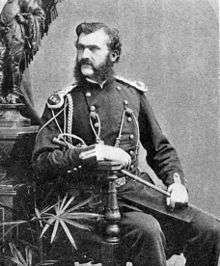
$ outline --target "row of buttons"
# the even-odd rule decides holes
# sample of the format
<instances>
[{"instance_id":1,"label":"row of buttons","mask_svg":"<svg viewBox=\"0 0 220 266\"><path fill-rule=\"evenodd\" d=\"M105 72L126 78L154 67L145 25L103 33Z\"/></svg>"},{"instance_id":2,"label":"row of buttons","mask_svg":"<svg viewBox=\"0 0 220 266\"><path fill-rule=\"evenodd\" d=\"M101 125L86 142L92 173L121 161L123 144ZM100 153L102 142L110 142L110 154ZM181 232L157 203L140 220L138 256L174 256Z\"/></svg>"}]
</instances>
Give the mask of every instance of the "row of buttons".
<instances>
[{"instance_id":1,"label":"row of buttons","mask_svg":"<svg viewBox=\"0 0 220 266\"><path fill-rule=\"evenodd\" d=\"M90 108L90 112L95 112L96 108L94 105L91 105ZM86 97L91 97L91 92L87 91L86 93ZM128 122L132 122L132 117L130 116L128 116L127 119ZM130 140L133 140L134 139L134 135L132 134L130 134L129 137ZM93 125L97 128L100 126L98 125L100 124L96 123ZM128 101L126 100L124 100L124 104L127 105L128 105ZM122 88L118 87L116 88L120 90Z\"/></svg>"},{"instance_id":2,"label":"row of buttons","mask_svg":"<svg viewBox=\"0 0 220 266\"><path fill-rule=\"evenodd\" d=\"M96 108L93 104L91 107L90 105L90 111L93 112L97 109ZM128 116L127 120L128 122L132 122L132 117L130 116Z\"/></svg>"},{"instance_id":3,"label":"row of buttons","mask_svg":"<svg viewBox=\"0 0 220 266\"><path fill-rule=\"evenodd\" d=\"M86 94L87 97L91 97L91 92L89 91L87 91ZM119 91L122 89L120 88L122 87L118 86L115 88Z\"/></svg>"},{"instance_id":4,"label":"row of buttons","mask_svg":"<svg viewBox=\"0 0 220 266\"><path fill-rule=\"evenodd\" d=\"M87 96L85 97L91 97L91 92L89 91L87 91L85 95ZM117 88L116 86L117 90L119 90L120 92L121 88L122 87L117 86Z\"/></svg>"},{"instance_id":5,"label":"row of buttons","mask_svg":"<svg viewBox=\"0 0 220 266\"><path fill-rule=\"evenodd\" d=\"M85 97L91 97L91 92L89 91L87 91L85 95L87 96ZM90 109L91 111L95 111L96 107L95 109L95 106L91 106ZM128 105L128 101L126 100L123 101L123 102L126 107ZM119 90L122 88L118 87L116 88Z\"/></svg>"},{"instance_id":6,"label":"row of buttons","mask_svg":"<svg viewBox=\"0 0 220 266\"><path fill-rule=\"evenodd\" d=\"M91 97L91 92L89 91L87 91L85 95L87 96L85 97ZM120 92L121 88L122 87L117 86L117 88L116 86L117 90L119 90ZM127 104L129 103L125 100L124 103Z\"/></svg>"},{"instance_id":7,"label":"row of buttons","mask_svg":"<svg viewBox=\"0 0 220 266\"><path fill-rule=\"evenodd\" d=\"M74 171L75 172L82 169L82 166L80 164L79 166L75 167L71 170L66 171L69 173L72 173Z\"/></svg>"}]
</instances>

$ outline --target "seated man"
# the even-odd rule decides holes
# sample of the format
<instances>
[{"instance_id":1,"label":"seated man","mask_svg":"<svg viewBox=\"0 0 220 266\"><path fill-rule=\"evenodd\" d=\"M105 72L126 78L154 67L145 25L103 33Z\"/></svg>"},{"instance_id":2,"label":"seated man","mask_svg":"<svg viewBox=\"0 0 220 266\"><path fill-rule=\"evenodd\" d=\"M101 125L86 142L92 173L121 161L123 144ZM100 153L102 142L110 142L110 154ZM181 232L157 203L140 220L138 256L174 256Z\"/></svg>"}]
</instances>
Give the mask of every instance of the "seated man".
<instances>
[{"instance_id":1,"label":"seated man","mask_svg":"<svg viewBox=\"0 0 220 266\"><path fill-rule=\"evenodd\" d=\"M63 189L67 180L67 175L71 176L72 187L77 190L79 195L89 189L101 194L102 187L95 170L103 160L119 162L122 166L134 174L140 174L137 167L140 142L147 151L147 162L167 187L171 195L167 199L167 204L173 211L166 210L165 206L158 206L150 207L153 201L151 190L133 180L125 178L118 182L118 198L122 217L120 224L121 231L120 244L115 255L119 264L130 260L134 266L165 266L167 257L179 252L183 252L187 260L186 265L197 266L217 266L220 249L220 227L216 219L196 209L187 207L178 210L177 205L188 203L188 197L182 168L175 150L161 131L146 97L144 85L128 81L114 76L113 65L120 59L121 47L118 31L110 28L102 23L82 23L76 27L77 39L76 43L77 55L75 70L76 82L71 86L53 95L49 98L42 118L44 123L37 136L33 157L34 167L41 182L46 182L58 176L62 177ZM56 138L66 143L66 148L56 142Z\"/></svg>"}]
</instances>

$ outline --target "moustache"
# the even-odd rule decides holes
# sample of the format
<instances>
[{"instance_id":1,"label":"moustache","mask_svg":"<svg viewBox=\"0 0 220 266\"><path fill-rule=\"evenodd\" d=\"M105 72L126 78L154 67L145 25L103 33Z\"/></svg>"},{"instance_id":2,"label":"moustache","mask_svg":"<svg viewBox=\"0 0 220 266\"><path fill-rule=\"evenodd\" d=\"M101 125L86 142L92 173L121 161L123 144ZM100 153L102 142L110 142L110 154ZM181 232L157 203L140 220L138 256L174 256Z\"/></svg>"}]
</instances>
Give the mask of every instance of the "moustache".
<instances>
[{"instance_id":1,"label":"moustache","mask_svg":"<svg viewBox=\"0 0 220 266\"><path fill-rule=\"evenodd\" d=\"M82 59L79 61L79 65L82 66L84 64L89 65L93 67L93 65L91 61L89 59L85 58L86 59Z\"/></svg>"}]
</instances>

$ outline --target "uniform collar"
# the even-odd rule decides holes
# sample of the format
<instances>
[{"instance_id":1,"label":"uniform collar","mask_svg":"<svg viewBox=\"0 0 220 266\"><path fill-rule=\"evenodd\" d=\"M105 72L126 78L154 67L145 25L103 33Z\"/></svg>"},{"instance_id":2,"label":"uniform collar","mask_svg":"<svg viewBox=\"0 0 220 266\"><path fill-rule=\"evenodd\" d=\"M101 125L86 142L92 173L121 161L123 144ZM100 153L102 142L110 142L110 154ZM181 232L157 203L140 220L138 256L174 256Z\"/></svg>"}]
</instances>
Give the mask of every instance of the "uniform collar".
<instances>
[{"instance_id":1,"label":"uniform collar","mask_svg":"<svg viewBox=\"0 0 220 266\"><path fill-rule=\"evenodd\" d=\"M112 76L111 76L100 84L93 80L89 79L88 78L81 82L85 84L83 85L90 86L96 86L101 89L103 90L104 89L113 87L114 81L115 83L115 78Z\"/></svg>"},{"instance_id":2,"label":"uniform collar","mask_svg":"<svg viewBox=\"0 0 220 266\"><path fill-rule=\"evenodd\" d=\"M103 89L104 85L107 81L108 80L103 81L101 84L91 79L87 78L86 77L86 81L90 83L97 84L99 86L100 86L101 89Z\"/></svg>"}]
</instances>

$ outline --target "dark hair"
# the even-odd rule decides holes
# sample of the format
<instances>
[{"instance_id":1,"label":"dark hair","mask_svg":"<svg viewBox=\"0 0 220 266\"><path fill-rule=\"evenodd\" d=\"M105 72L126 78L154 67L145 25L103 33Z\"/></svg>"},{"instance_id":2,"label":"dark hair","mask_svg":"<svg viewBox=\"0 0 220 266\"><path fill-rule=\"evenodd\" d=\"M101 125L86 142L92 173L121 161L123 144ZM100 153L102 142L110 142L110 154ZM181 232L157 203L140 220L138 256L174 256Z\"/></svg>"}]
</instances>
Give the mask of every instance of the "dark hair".
<instances>
[{"instance_id":1,"label":"dark hair","mask_svg":"<svg viewBox=\"0 0 220 266\"><path fill-rule=\"evenodd\" d=\"M98 30L103 29L105 33L109 36L110 42L109 44L108 42L108 46L111 51L117 51L118 55L116 62L119 61L121 52L121 47L122 45L120 41L119 32L116 28L110 28L106 25L104 23L96 22L89 23L83 22L76 27L76 33L78 37L79 37L81 33L88 34L92 33Z\"/></svg>"}]
</instances>

